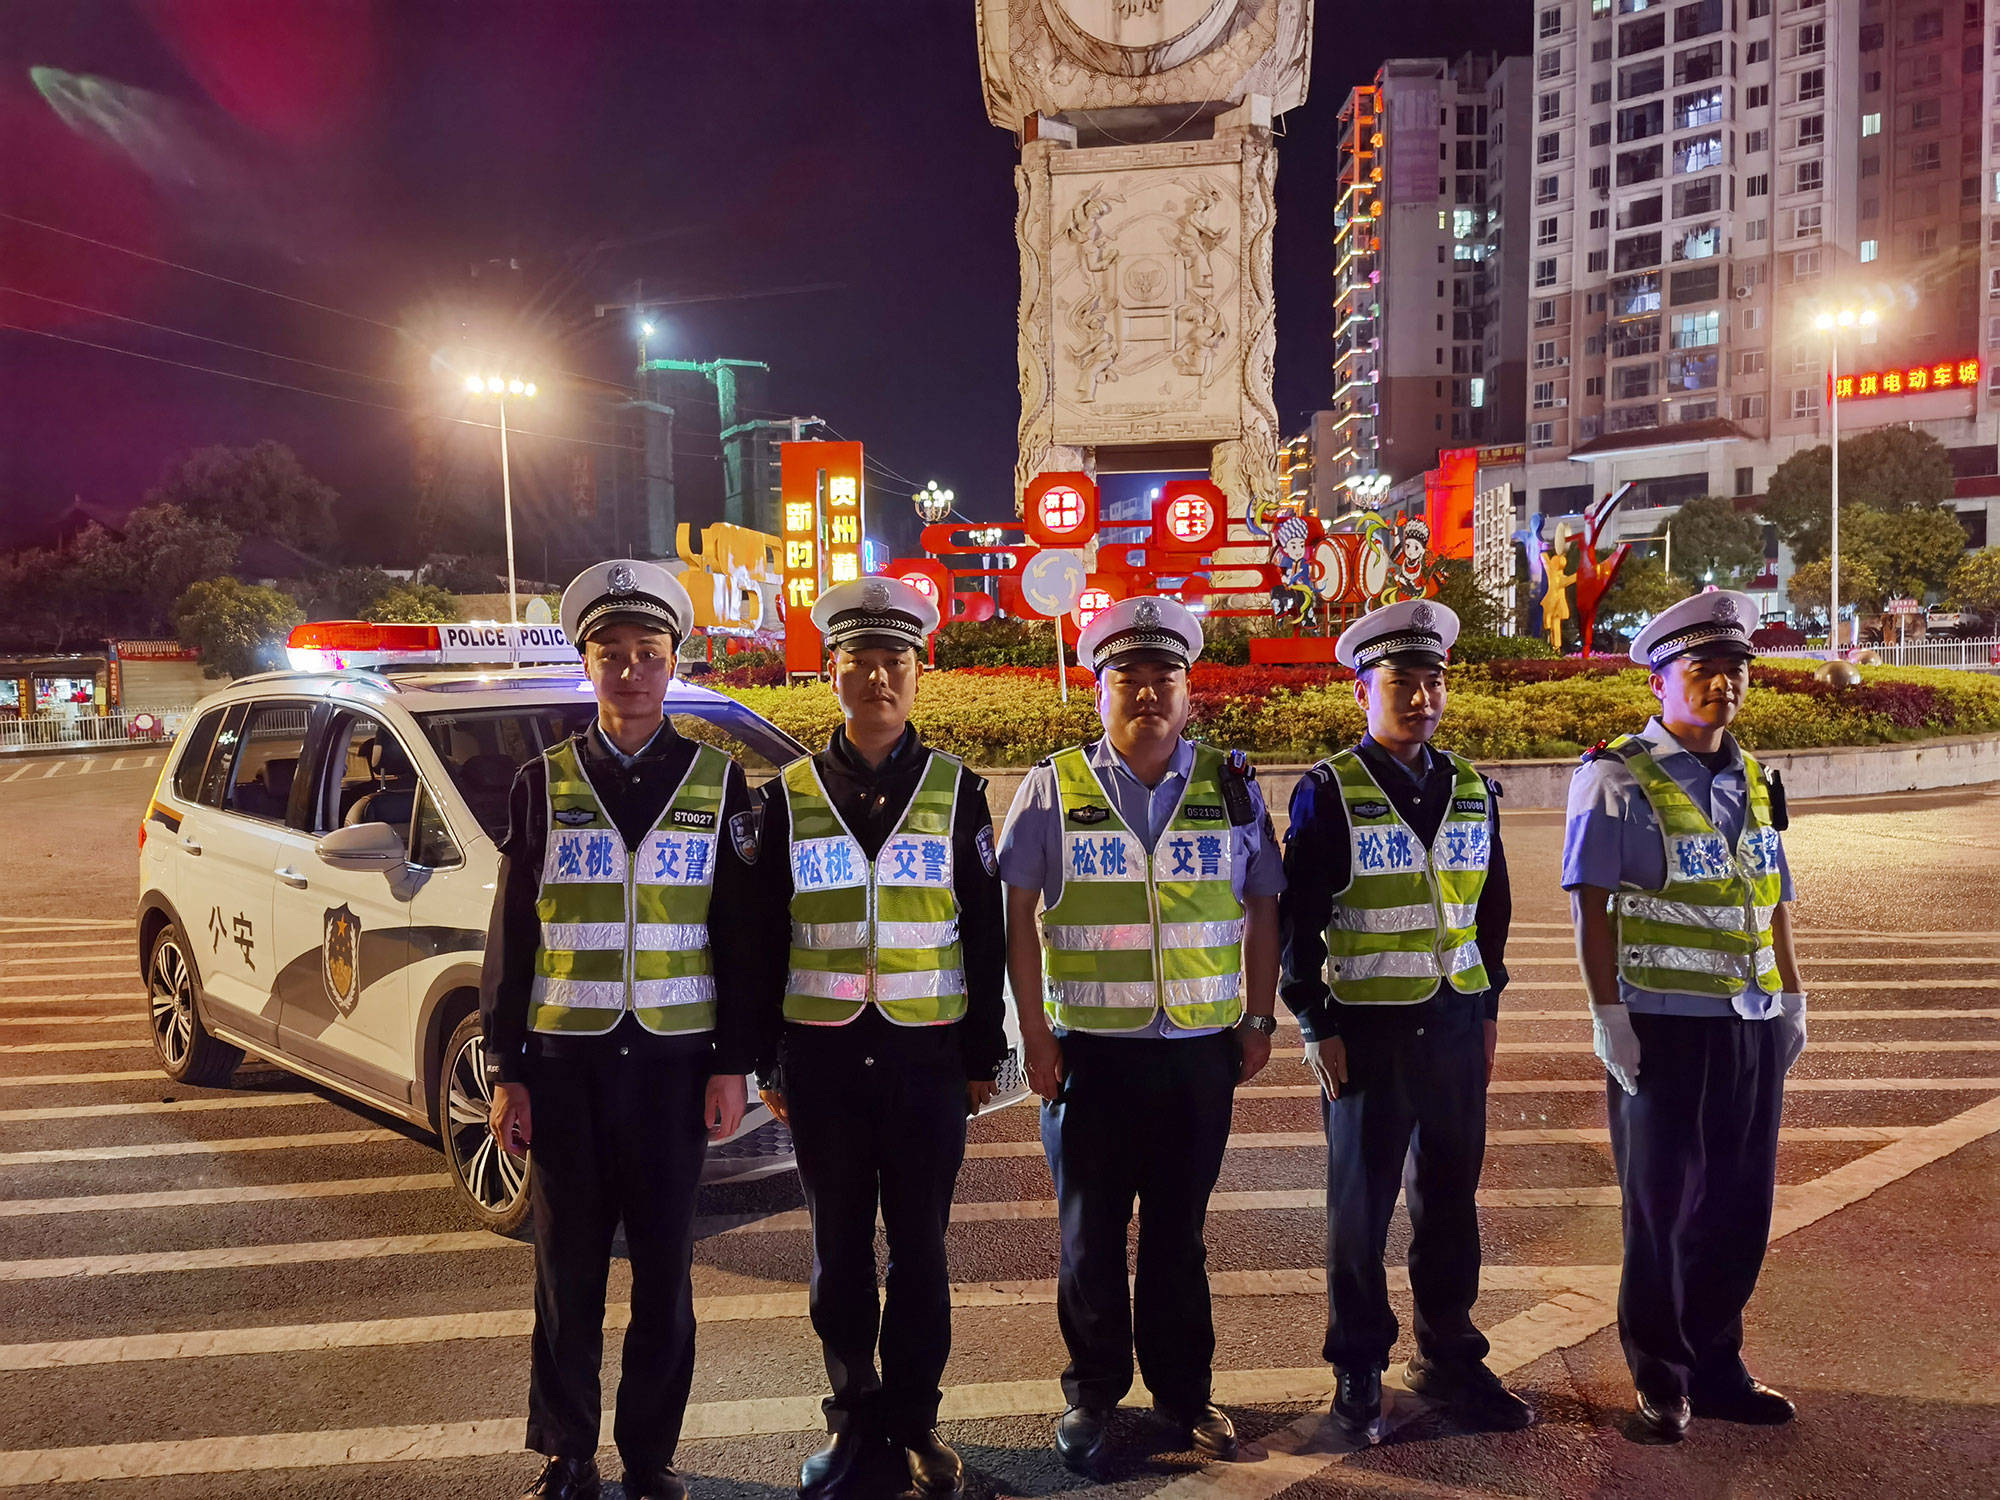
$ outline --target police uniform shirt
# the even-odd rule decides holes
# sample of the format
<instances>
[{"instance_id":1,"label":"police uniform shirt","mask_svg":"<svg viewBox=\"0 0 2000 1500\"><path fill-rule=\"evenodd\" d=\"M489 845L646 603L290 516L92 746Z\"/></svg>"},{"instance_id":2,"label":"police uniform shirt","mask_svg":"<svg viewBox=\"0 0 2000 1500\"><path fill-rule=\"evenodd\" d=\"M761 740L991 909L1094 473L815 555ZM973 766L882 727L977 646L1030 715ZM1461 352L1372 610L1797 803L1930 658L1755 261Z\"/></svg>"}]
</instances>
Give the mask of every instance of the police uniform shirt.
<instances>
[{"instance_id":1,"label":"police uniform shirt","mask_svg":"<svg viewBox=\"0 0 2000 1500\"><path fill-rule=\"evenodd\" d=\"M1345 801L1338 781L1310 774L1300 779L1293 793L1283 859L1289 884L1280 904L1281 994L1309 1041L1338 1036L1341 1007L1333 1002L1325 977L1326 931L1340 893L1350 884L1352 855ZM1452 801L1456 773L1449 759L1425 744L1421 772L1409 767L1365 734L1357 751L1397 814L1427 847L1436 837ZM1485 1019L1497 1019L1500 996L1509 979L1504 960L1512 912L1510 880L1498 826L1498 794L1488 780L1489 865L1475 913L1478 948L1492 984L1482 995L1465 997L1480 1006ZM1391 1010L1415 1023L1435 1005L1459 994L1446 988L1417 1006L1364 1006L1373 1013Z\"/></svg>"},{"instance_id":2,"label":"police uniform shirt","mask_svg":"<svg viewBox=\"0 0 2000 1500\"><path fill-rule=\"evenodd\" d=\"M1031 769L1016 795L1001 842L998 871L1006 886L1041 890L1045 909L1059 901L1063 882L1063 823L1060 797L1054 767L1045 762ZM1087 760L1120 819L1151 850L1179 807L1196 757L1193 742L1181 739L1158 786L1149 788L1132 773L1106 736L1089 746ZM1248 823L1230 826L1232 887L1237 898L1278 895L1285 889L1285 872L1259 784L1246 779L1254 815ZM1102 1032L1111 1037L1191 1037L1211 1034L1221 1028L1186 1029L1175 1026L1161 1009L1144 1029Z\"/></svg>"},{"instance_id":3,"label":"police uniform shirt","mask_svg":"<svg viewBox=\"0 0 2000 1500\"><path fill-rule=\"evenodd\" d=\"M644 1054L677 1055L691 1049L713 1049L714 1073L748 1073L755 1059L754 1021L742 999L747 975L743 955L759 941L748 919L749 872L727 837L717 837L708 926L718 1005L715 1031L662 1037L645 1029L628 1011L609 1033L573 1036L528 1032L527 1017L542 929L537 911L548 833L547 761L538 755L518 771L509 798L509 829L499 846L504 859L484 957L481 1000L489 1065L500 1082L531 1082L533 1057L592 1053L610 1044ZM658 821L693 762L696 746L666 721L643 749L629 756L612 745L594 722L575 738L579 759L604 809L631 850L635 850ZM750 797L741 767L732 762L726 772L719 831L727 830L731 816L749 811Z\"/></svg>"},{"instance_id":4,"label":"police uniform shirt","mask_svg":"<svg viewBox=\"0 0 2000 1500\"><path fill-rule=\"evenodd\" d=\"M996 872L991 818L983 779L963 770L952 815L953 891L959 906L959 939L967 992L967 1012L955 1026L968 1080L993 1080L1009 1049L1004 1030L1005 905ZM789 908L794 889L787 852L790 841L789 805L782 779L775 777L760 789L761 827L757 839L755 913L750 922L759 959L757 1032L759 1076L771 1076L783 1027L781 1008L788 970ZM812 759L832 805L869 859L874 860L900 823L929 763L930 751L907 725L902 738L879 765L872 766L850 744L843 728L835 730L827 750ZM811 1028L816 1032L858 1039L904 1031L871 1004L845 1026Z\"/></svg>"},{"instance_id":5,"label":"police uniform shirt","mask_svg":"<svg viewBox=\"0 0 2000 1500\"><path fill-rule=\"evenodd\" d=\"M1622 888L1658 891L1667 887L1665 846L1652 808L1629 768L1614 756L1602 755L1585 762L1573 776L1568 797L1562 883L1567 891L1585 885L1616 891ZM1743 756L1733 736L1725 735L1721 752L1703 757L1688 751L1655 716L1638 736L1649 744L1665 772L1671 776L1733 846L1743 830L1748 789ZM1739 1002L1748 1013L1769 1016L1777 1012L1775 997L1760 988L1753 977L1738 1002L1727 997L1648 991L1628 984L1620 975L1620 996L1633 1012L1695 1016L1737 1015ZM1780 835L1778 862L1781 900L1791 901L1795 894Z\"/></svg>"}]
</instances>

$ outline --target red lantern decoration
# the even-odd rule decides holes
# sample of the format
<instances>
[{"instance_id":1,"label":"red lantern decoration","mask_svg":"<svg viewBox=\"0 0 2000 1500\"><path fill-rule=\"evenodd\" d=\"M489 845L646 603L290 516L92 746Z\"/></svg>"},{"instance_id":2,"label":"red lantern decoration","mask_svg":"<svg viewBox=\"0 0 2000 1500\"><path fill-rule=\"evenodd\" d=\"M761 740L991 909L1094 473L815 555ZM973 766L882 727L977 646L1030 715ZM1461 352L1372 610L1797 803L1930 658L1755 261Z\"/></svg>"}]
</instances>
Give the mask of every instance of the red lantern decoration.
<instances>
[{"instance_id":1,"label":"red lantern decoration","mask_svg":"<svg viewBox=\"0 0 2000 1500\"><path fill-rule=\"evenodd\" d=\"M1166 483L1154 507L1154 547L1167 552L1209 552L1221 544L1224 520L1227 513L1226 497L1218 486L1207 479Z\"/></svg>"},{"instance_id":2,"label":"red lantern decoration","mask_svg":"<svg viewBox=\"0 0 2000 1500\"><path fill-rule=\"evenodd\" d=\"M1082 546L1095 536L1098 526L1098 490L1089 476L1078 471L1041 474L1025 490L1023 521L1030 537L1044 548L1069 548Z\"/></svg>"}]
</instances>

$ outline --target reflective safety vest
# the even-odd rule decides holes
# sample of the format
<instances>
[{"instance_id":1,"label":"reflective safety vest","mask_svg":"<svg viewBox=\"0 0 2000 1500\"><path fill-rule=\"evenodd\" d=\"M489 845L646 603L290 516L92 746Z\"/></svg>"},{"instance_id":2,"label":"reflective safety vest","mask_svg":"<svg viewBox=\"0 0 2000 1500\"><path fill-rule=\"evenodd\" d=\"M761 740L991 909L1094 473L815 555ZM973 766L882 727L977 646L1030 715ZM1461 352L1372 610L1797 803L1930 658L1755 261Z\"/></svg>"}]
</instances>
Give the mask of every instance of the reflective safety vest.
<instances>
[{"instance_id":1,"label":"reflective safety vest","mask_svg":"<svg viewBox=\"0 0 2000 1500\"><path fill-rule=\"evenodd\" d=\"M788 1021L812 1025L845 1025L873 1002L890 1021L909 1027L956 1022L968 1009L954 880L952 822L962 761L932 750L925 772L900 821L871 863L835 808L810 757L793 761L782 773L790 819L792 877L790 970L781 1012Z\"/></svg>"},{"instance_id":2,"label":"reflective safety vest","mask_svg":"<svg viewBox=\"0 0 2000 1500\"><path fill-rule=\"evenodd\" d=\"M1349 826L1351 882L1336 898L1326 936L1333 996L1343 1004L1415 1004L1431 998L1447 979L1454 990L1474 994L1490 984L1477 944L1476 912L1490 857L1489 788L1471 763L1441 750L1454 772L1451 806L1430 847L1402 820L1358 753L1349 748L1327 761L1341 790Z\"/></svg>"},{"instance_id":3,"label":"reflective safety vest","mask_svg":"<svg viewBox=\"0 0 2000 1500\"><path fill-rule=\"evenodd\" d=\"M648 1031L664 1035L712 1030L717 1017L707 921L728 758L712 747L698 746L689 769L654 827L634 853L604 811L571 740L546 751L549 828L537 910L542 923L529 1011L529 1028L536 1032L599 1033L611 1030L628 1009Z\"/></svg>"},{"instance_id":4,"label":"reflective safety vest","mask_svg":"<svg viewBox=\"0 0 2000 1500\"><path fill-rule=\"evenodd\" d=\"M1665 846L1666 885L1662 891L1622 890L1612 896L1620 978L1640 989L1721 997L1741 995L1752 977L1769 994L1783 989L1771 940L1772 915L1780 899L1779 832L1772 826L1769 792L1760 766L1746 753L1743 758L1748 793L1743 830L1733 850L1705 813L1663 767L1647 743L1635 736L1622 736L1607 748L1629 768L1651 807Z\"/></svg>"},{"instance_id":5,"label":"reflective safety vest","mask_svg":"<svg viewBox=\"0 0 2000 1500\"><path fill-rule=\"evenodd\" d=\"M1196 744L1195 760L1174 815L1150 851L1125 824L1079 746L1051 758L1060 799L1061 892L1043 918L1045 1009L1052 1024L1075 1031L1110 1032L1144 1028L1162 1008L1174 1025L1187 1029L1233 1026L1243 1014L1242 941L1245 909L1233 889L1233 840L1223 792L1224 753Z\"/></svg>"}]
</instances>

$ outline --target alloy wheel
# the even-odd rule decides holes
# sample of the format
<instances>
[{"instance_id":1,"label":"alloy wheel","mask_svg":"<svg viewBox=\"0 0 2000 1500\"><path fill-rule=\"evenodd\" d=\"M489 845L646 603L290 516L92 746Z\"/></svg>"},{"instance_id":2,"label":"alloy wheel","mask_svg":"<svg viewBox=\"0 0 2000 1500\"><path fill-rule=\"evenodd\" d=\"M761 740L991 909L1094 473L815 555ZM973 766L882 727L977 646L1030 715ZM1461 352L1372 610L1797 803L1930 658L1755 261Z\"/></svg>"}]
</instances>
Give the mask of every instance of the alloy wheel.
<instances>
[{"instance_id":1,"label":"alloy wheel","mask_svg":"<svg viewBox=\"0 0 2000 1500\"><path fill-rule=\"evenodd\" d=\"M156 945L148 977L150 1016L155 1043L162 1060L168 1068L177 1070L185 1066L194 1040L195 1022L192 975L185 956L174 938L170 937Z\"/></svg>"},{"instance_id":2,"label":"alloy wheel","mask_svg":"<svg viewBox=\"0 0 2000 1500\"><path fill-rule=\"evenodd\" d=\"M447 1070L446 1142L461 1183L480 1207L493 1214L503 1214L515 1208L526 1188L527 1162L500 1149L488 1126L493 1093L486 1076L483 1038L475 1033L462 1044Z\"/></svg>"}]
</instances>

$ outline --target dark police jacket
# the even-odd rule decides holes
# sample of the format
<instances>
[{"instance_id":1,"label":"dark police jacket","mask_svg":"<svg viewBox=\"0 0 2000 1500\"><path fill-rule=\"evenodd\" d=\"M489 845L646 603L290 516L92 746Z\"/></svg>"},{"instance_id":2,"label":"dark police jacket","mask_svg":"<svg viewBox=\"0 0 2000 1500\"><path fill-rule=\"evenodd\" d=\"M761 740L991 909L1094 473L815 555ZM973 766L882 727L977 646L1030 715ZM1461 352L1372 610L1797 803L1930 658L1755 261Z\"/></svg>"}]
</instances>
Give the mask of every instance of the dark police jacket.
<instances>
[{"instance_id":1,"label":"dark police jacket","mask_svg":"<svg viewBox=\"0 0 2000 1500\"><path fill-rule=\"evenodd\" d=\"M1292 796L1284 862L1289 886L1280 898L1281 994L1309 1040L1339 1036L1343 1017L1364 1009L1373 1017L1416 1025L1445 1005L1480 1004L1486 1019L1496 1019L1500 993L1508 981L1504 958L1512 910L1510 883L1498 825L1499 789L1489 780L1490 863L1476 910L1477 942L1492 985L1483 995L1463 995L1446 985L1426 1002L1404 1006L1344 1006L1332 1000L1325 979L1325 934L1338 893L1351 882L1351 849L1346 809L1338 781L1315 772L1300 779ZM1435 839L1452 800L1454 776L1449 760L1425 747L1425 772L1420 778L1370 737L1364 736L1357 750L1398 815L1427 846Z\"/></svg>"},{"instance_id":2,"label":"dark police jacket","mask_svg":"<svg viewBox=\"0 0 2000 1500\"><path fill-rule=\"evenodd\" d=\"M714 1032L662 1037L646 1030L628 1011L610 1032L587 1036L530 1033L526 1023L542 924L536 912L548 832L547 761L539 755L519 770L509 798L509 831L500 846L503 858L483 963L481 1004L489 1072L498 1081L531 1083L534 1060L545 1057L590 1057L623 1047L640 1056L686 1056L690 1051L712 1052L711 1071L720 1074L749 1072L755 1053L743 954L758 941L747 921L749 872L727 836L718 837L708 925L717 996L717 1023ZM696 746L667 723L626 767L590 727L574 738L579 758L604 809L633 852L654 827L693 762ZM741 768L732 762L727 772L719 831L726 829L732 816L750 811L749 791Z\"/></svg>"},{"instance_id":3,"label":"dark police jacket","mask_svg":"<svg viewBox=\"0 0 2000 1500\"><path fill-rule=\"evenodd\" d=\"M959 936L967 990L967 1014L952 1025L968 1080L994 1079L1008 1048L1004 1032L1005 915L985 782L968 770L961 776L953 816L954 893L960 909ZM762 824L757 844L755 949L762 968L754 988L760 1079L774 1079L784 1025L782 1007L789 967L790 904L794 889L789 858L789 808L782 779L774 778L760 789ZM931 752L907 726L902 739L878 767L870 767L837 728L827 750L812 759L832 804L871 862L896 828L922 780ZM918 1028L898 1027L870 1003L854 1020L840 1027L791 1028L793 1032L811 1032L811 1045L892 1046Z\"/></svg>"}]
</instances>

